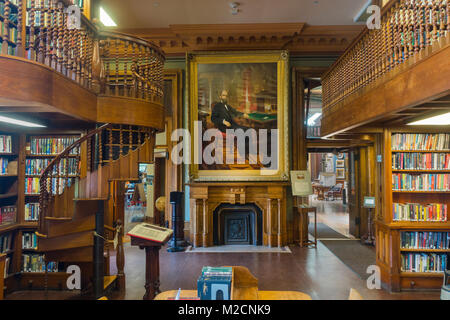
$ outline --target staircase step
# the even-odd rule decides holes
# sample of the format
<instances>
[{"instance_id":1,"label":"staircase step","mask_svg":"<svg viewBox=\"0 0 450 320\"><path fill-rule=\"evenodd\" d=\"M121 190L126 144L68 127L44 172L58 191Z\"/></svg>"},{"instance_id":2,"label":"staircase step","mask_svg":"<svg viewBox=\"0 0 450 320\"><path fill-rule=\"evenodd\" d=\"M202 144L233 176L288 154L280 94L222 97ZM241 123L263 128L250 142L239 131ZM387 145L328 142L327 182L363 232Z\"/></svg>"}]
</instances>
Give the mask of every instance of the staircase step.
<instances>
[{"instance_id":1,"label":"staircase step","mask_svg":"<svg viewBox=\"0 0 450 320\"><path fill-rule=\"evenodd\" d=\"M44 239L39 239L38 247L39 251L43 252L50 251L54 251L70 249L82 247L88 247L93 246L94 240L94 235L93 231L87 231L85 232L77 233L56 237Z\"/></svg>"},{"instance_id":2,"label":"staircase step","mask_svg":"<svg viewBox=\"0 0 450 320\"><path fill-rule=\"evenodd\" d=\"M81 232L90 231L95 231L95 215L92 215L82 218L75 220L61 221L59 220L49 221L48 230L48 237L49 239L62 236Z\"/></svg>"},{"instance_id":3,"label":"staircase step","mask_svg":"<svg viewBox=\"0 0 450 320\"><path fill-rule=\"evenodd\" d=\"M80 248L69 249L67 250L49 251L45 252L46 258L49 261L67 262L74 263L93 262L93 247L82 247Z\"/></svg>"},{"instance_id":4,"label":"staircase step","mask_svg":"<svg viewBox=\"0 0 450 320\"><path fill-rule=\"evenodd\" d=\"M44 219L48 221L54 221L59 222L72 221L72 218L68 217L45 217Z\"/></svg>"}]
</instances>

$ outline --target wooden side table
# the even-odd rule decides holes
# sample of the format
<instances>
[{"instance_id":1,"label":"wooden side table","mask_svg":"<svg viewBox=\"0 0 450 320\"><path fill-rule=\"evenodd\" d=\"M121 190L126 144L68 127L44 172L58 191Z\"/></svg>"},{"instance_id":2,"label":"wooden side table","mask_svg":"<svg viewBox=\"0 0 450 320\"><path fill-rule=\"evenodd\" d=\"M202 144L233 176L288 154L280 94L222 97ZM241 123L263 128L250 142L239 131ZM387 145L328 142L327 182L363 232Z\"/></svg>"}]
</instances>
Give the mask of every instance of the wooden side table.
<instances>
[{"instance_id":1,"label":"wooden side table","mask_svg":"<svg viewBox=\"0 0 450 320\"><path fill-rule=\"evenodd\" d=\"M297 205L297 211L299 215L300 219L299 224L300 238L299 243L300 247L301 247L308 246L306 247L312 246L317 249L317 208L315 207L311 207L303 205L299 205L298 207ZM304 223L308 223L308 216L309 212L313 212L314 214L314 241L309 240L309 236L306 237L307 240L304 240L303 229L303 225Z\"/></svg>"}]
</instances>

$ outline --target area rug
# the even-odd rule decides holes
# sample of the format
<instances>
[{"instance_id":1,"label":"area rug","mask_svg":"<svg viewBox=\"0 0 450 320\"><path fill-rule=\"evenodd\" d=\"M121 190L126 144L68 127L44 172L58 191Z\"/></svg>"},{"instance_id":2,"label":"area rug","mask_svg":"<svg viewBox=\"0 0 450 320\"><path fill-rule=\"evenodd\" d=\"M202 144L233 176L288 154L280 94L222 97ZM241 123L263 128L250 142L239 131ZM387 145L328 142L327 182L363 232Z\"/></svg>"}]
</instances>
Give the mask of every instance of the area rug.
<instances>
[{"instance_id":1,"label":"area rug","mask_svg":"<svg viewBox=\"0 0 450 320\"><path fill-rule=\"evenodd\" d=\"M320 239L349 239L349 238L342 234L334 230L328 226L322 223L317 223L317 238ZM309 233L314 236L314 224L310 222L308 229Z\"/></svg>"},{"instance_id":2,"label":"area rug","mask_svg":"<svg viewBox=\"0 0 450 320\"><path fill-rule=\"evenodd\" d=\"M330 251L361 278L365 280L371 275L367 273L367 268L372 265L376 265L376 253L374 247L361 244L359 240L350 240L346 241L338 240L320 240L320 242L326 246Z\"/></svg>"},{"instance_id":3,"label":"area rug","mask_svg":"<svg viewBox=\"0 0 450 320\"><path fill-rule=\"evenodd\" d=\"M185 252L190 253L292 253L288 246L282 247L281 248L275 247L258 246L248 245L222 245L224 246L202 247L194 248L191 246L188 247Z\"/></svg>"}]
</instances>

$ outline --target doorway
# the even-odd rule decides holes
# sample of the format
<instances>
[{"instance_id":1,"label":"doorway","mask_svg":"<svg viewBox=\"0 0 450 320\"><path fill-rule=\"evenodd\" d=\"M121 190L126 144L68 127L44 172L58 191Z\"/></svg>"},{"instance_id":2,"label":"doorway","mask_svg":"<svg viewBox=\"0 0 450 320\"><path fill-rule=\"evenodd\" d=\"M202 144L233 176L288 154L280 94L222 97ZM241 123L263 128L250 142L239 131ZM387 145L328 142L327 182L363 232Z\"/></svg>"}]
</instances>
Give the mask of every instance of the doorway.
<instances>
[{"instance_id":1,"label":"doorway","mask_svg":"<svg viewBox=\"0 0 450 320\"><path fill-rule=\"evenodd\" d=\"M340 153L336 152L332 153L322 152L314 152L308 153L308 168L311 174L313 190L313 195L311 195L309 200L311 205L317 208L319 228L325 229L322 232L332 235L337 232L346 237L350 237L349 211L348 204L348 192L349 162L348 153L344 152ZM328 233L327 228L332 229Z\"/></svg>"},{"instance_id":2,"label":"doorway","mask_svg":"<svg viewBox=\"0 0 450 320\"><path fill-rule=\"evenodd\" d=\"M125 222L124 228L125 234L138 224L144 222L150 221L154 216L154 209L152 205L148 205L153 203L154 191L154 176L155 164L141 164L139 166L139 180L135 181L129 181L125 182L124 220Z\"/></svg>"}]
</instances>

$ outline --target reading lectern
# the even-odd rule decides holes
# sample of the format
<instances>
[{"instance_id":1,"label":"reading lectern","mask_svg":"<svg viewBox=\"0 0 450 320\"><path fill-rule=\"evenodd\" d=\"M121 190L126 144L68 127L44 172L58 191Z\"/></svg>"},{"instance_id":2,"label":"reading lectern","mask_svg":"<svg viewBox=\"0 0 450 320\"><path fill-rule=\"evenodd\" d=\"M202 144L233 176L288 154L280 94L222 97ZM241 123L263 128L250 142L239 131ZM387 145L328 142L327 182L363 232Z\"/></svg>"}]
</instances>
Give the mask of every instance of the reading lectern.
<instances>
[{"instance_id":1,"label":"reading lectern","mask_svg":"<svg viewBox=\"0 0 450 320\"><path fill-rule=\"evenodd\" d=\"M143 297L144 300L153 300L156 295L161 292L159 288L160 284L159 277L159 251L163 245L167 243L173 232L172 230L145 223L142 223L133 228L128 234L131 238L131 246L139 246L139 248L145 250L146 256L145 287L146 291Z\"/></svg>"}]
</instances>

